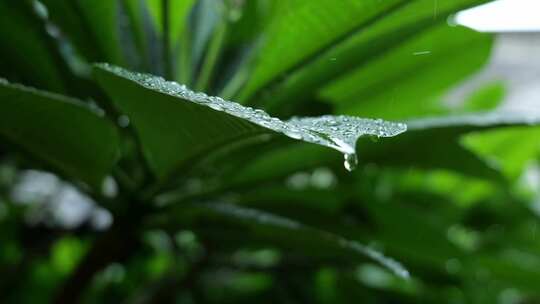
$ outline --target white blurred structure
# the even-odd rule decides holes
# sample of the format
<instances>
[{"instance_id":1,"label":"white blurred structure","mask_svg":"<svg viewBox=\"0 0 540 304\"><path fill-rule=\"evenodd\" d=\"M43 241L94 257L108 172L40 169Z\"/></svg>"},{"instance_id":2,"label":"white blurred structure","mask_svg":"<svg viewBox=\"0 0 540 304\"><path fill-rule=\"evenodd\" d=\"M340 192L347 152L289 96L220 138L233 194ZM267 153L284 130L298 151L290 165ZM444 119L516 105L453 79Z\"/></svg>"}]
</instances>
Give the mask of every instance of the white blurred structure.
<instances>
[{"instance_id":1,"label":"white blurred structure","mask_svg":"<svg viewBox=\"0 0 540 304\"><path fill-rule=\"evenodd\" d=\"M496 33L497 37L490 62L486 68L467 83L453 92L450 97L450 102L463 99L473 90L486 83L499 80L505 82L507 91L502 108L527 111L540 111L540 0L498 0L460 12L455 17L454 22L474 29L479 31Z\"/></svg>"},{"instance_id":2,"label":"white blurred structure","mask_svg":"<svg viewBox=\"0 0 540 304\"><path fill-rule=\"evenodd\" d=\"M109 211L99 206L89 197L77 190L74 186L63 181L53 174L46 172L34 170L27 170L21 172L18 177L18 181L12 190L11 199L18 204L23 204L31 207L26 214L26 219L30 225L45 224L51 226L56 226L68 229L74 229L87 222L96 230L104 230L110 227L113 221L113 218Z\"/></svg>"},{"instance_id":3,"label":"white blurred structure","mask_svg":"<svg viewBox=\"0 0 540 304\"><path fill-rule=\"evenodd\" d=\"M457 14L455 18L456 23L463 25L482 32L529 32L540 31L540 0L498 0L463 11Z\"/></svg>"},{"instance_id":4,"label":"white blurred structure","mask_svg":"<svg viewBox=\"0 0 540 304\"><path fill-rule=\"evenodd\" d=\"M529 111L540 111L540 31L535 33L509 33L499 34L495 47L493 56L490 64L484 73L488 76L501 78L507 84L508 90L503 107ZM540 11L538 11L538 18L540 21Z\"/></svg>"}]
</instances>

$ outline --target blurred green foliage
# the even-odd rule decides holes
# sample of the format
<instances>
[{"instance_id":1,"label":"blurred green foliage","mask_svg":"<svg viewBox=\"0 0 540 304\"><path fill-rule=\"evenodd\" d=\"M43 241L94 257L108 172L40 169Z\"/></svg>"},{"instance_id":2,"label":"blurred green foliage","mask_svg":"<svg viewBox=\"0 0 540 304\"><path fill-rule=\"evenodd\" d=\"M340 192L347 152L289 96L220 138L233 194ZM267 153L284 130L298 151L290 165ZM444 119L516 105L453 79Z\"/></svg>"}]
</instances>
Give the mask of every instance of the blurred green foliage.
<instances>
[{"instance_id":1,"label":"blurred green foliage","mask_svg":"<svg viewBox=\"0 0 540 304\"><path fill-rule=\"evenodd\" d=\"M0 303L492 303L511 304L540 303L539 170L540 118L532 113L511 113L495 109L505 96L504 82L487 83L457 105L448 106L447 93L488 62L494 37L448 23L455 12L487 1L481 0L434 1L430 0L70 0L0 0L0 78L0 114ZM362 138L358 140L359 166L354 172L345 172L340 154L320 146L276 136L250 137L247 131L262 131L240 118L180 99L111 74L91 64L101 62L164 77L208 93L262 109L279 118L336 114L398 120L408 123L409 131L394 138ZM411 277L402 276L396 260L408 270Z\"/></svg>"}]
</instances>

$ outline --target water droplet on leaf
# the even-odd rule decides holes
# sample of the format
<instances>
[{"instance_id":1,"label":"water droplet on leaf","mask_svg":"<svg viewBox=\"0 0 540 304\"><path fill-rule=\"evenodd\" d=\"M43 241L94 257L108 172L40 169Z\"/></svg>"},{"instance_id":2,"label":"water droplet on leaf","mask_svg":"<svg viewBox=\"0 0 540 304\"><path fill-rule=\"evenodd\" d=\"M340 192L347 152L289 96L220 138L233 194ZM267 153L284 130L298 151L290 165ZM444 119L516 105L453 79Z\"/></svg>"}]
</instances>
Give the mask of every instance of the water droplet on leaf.
<instances>
[{"instance_id":1,"label":"water droplet on leaf","mask_svg":"<svg viewBox=\"0 0 540 304\"><path fill-rule=\"evenodd\" d=\"M347 153L345 154L344 155L344 166L346 170L350 172L357 168L358 162L357 155L354 153Z\"/></svg>"},{"instance_id":2,"label":"water droplet on leaf","mask_svg":"<svg viewBox=\"0 0 540 304\"><path fill-rule=\"evenodd\" d=\"M225 100L219 97L209 96L204 93L191 91L184 85L175 82L167 81L161 77L146 74L131 72L124 69L103 63L100 67L119 76L124 77L146 87L162 93L177 97L182 101L188 101L211 108L248 121L254 124L284 135L291 138L325 146L338 150L345 155L345 166L348 171L353 171L357 164L356 155L356 143L359 137L367 135L382 137L391 137L406 131L407 127L404 123L387 122L381 119L370 119L347 116L338 116L326 115L318 117L310 117L300 118L294 117L287 121L272 117L263 110L244 106L234 102Z\"/></svg>"}]
</instances>

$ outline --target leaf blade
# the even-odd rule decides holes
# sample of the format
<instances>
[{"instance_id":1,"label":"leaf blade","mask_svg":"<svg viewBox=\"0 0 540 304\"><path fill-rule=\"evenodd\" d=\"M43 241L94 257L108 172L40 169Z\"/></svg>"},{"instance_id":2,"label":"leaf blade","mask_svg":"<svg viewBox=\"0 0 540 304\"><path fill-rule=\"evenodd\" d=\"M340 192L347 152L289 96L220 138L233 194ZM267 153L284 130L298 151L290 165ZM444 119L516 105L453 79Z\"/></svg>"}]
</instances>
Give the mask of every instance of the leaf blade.
<instances>
[{"instance_id":1,"label":"leaf blade","mask_svg":"<svg viewBox=\"0 0 540 304\"><path fill-rule=\"evenodd\" d=\"M94 67L95 74L98 81L122 110L130 117L140 137L145 155L158 177L163 178L173 173L180 163L184 163L193 157L210 150L214 147L246 137L264 134L284 136L332 148L346 154L355 154L356 140L363 135L371 135L389 137L400 134L406 130L406 124L342 116L295 119L284 121L270 116L261 110L244 107L236 103L194 92L177 83L166 81L162 78L145 74L135 73L117 67L101 64Z\"/></svg>"},{"instance_id":2,"label":"leaf blade","mask_svg":"<svg viewBox=\"0 0 540 304\"><path fill-rule=\"evenodd\" d=\"M198 212L201 217L214 216L234 219L237 224L252 225L266 227L276 232L276 236L266 233L259 233L261 237L275 240L279 239L279 230L296 236L295 238L298 242L292 246L299 247L307 243L311 244L316 243L318 247L325 247L337 252L344 253L350 257L358 256L359 255L371 259L394 273L395 275L405 279L409 279L409 272L398 262L385 256L380 252L373 249L356 241L347 239L335 234L305 225L294 220L267 212L251 208L231 204L219 203L201 203L196 205L192 205L187 207L192 212Z\"/></svg>"},{"instance_id":3,"label":"leaf blade","mask_svg":"<svg viewBox=\"0 0 540 304\"><path fill-rule=\"evenodd\" d=\"M110 170L116 161L118 154L119 137L114 126L76 100L22 86L0 82L0 116L0 134L11 142L20 146L28 152L64 173L88 183L92 186L100 186L102 180Z\"/></svg>"}]
</instances>

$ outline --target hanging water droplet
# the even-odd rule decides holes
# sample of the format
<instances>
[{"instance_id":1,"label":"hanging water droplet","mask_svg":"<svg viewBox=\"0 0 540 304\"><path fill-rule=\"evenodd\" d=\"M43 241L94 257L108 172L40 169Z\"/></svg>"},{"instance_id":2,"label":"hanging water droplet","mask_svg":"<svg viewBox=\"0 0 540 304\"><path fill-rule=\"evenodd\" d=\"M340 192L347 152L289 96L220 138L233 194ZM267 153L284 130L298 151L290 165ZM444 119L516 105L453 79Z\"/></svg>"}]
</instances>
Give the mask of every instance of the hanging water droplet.
<instances>
[{"instance_id":1,"label":"hanging water droplet","mask_svg":"<svg viewBox=\"0 0 540 304\"><path fill-rule=\"evenodd\" d=\"M209 103L208 106L213 109L219 111L223 110L222 106L220 104L216 103Z\"/></svg>"},{"instance_id":2,"label":"hanging water droplet","mask_svg":"<svg viewBox=\"0 0 540 304\"><path fill-rule=\"evenodd\" d=\"M344 155L344 166L347 171L352 172L357 167L358 163L357 155L354 153L347 153L345 154Z\"/></svg>"},{"instance_id":3,"label":"hanging water droplet","mask_svg":"<svg viewBox=\"0 0 540 304\"><path fill-rule=\"evenodd\" d=\"M287 130L282 132L284 133L284 134L289 137L295 139L302 139L302 135L301 134L294 131Z\"/></svg>"}]
</instances>

